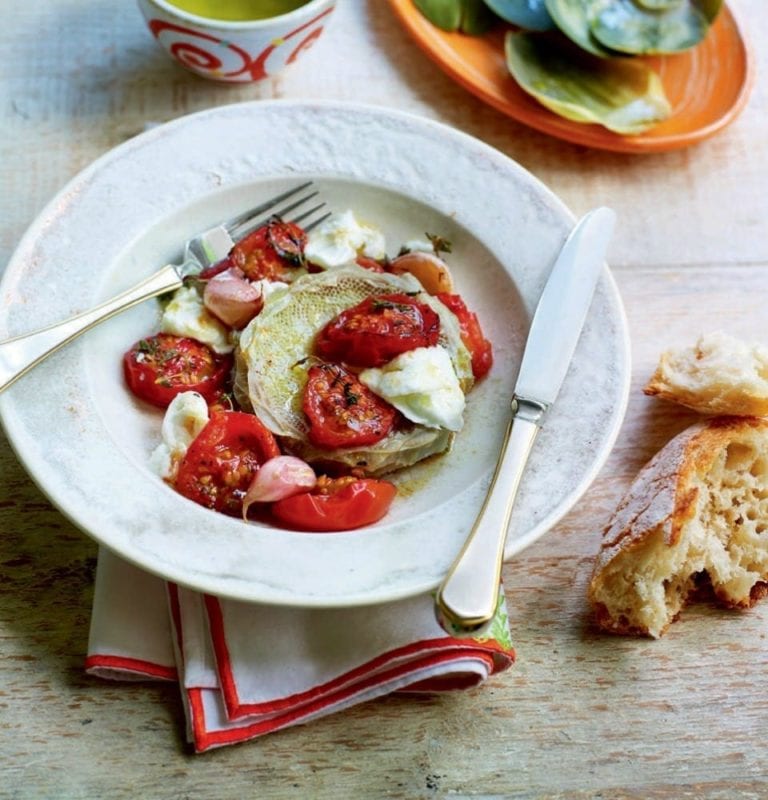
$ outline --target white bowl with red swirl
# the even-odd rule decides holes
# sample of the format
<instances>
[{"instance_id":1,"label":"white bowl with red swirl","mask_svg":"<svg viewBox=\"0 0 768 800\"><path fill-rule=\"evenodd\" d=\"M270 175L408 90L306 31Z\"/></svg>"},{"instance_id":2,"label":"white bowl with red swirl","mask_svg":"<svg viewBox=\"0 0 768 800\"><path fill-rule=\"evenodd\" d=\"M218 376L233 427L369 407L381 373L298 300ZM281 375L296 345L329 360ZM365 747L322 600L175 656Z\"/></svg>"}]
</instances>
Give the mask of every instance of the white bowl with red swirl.
<instances>
[{"instance_id":1,"label":"white bowl with red swirl","mask_svg":"<svg viewBox=\"0 0 768 800\"><path fill-rule=\"evenodd\" d=\"M255 82L274 76L296 61L320 36L335 6L335 0L311 0L293 11L272 18L249 21L235 21L215 20L189 13L163 0L138 0L138 5L154 38L169 55L182 66L203 77L223 82L242 83Z\"/></svg>"}]
</instances>

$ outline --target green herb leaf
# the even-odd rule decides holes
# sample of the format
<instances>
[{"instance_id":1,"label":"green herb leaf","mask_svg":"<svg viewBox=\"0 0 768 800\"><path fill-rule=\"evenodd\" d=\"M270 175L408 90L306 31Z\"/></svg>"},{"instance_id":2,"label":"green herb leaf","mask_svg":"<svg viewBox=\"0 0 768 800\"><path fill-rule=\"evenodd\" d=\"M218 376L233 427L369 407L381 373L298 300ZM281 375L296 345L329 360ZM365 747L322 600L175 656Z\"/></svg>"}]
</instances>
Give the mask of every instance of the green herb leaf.
<instances>
[{"instance_id":1,"label":"green herb leaf","mask_svg":"<svg viewBox=\"0 0 768 800\"><path fill-rule=\"evenodd\" d=\"M441 252L450 253L452 252L452 245L450 241L439 235L427 233L425 235L432 245L435 255L439 256Z\"/></svg>"}]
</instances>

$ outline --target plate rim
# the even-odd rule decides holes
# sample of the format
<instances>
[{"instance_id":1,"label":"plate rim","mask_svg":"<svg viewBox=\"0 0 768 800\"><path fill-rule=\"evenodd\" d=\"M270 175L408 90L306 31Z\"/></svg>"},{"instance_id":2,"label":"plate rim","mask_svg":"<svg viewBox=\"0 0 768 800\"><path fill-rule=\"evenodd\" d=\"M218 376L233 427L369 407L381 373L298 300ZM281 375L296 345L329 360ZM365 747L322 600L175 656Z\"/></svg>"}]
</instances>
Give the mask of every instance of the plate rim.
<instances>
[{"instance_id":1,"label":"plate rim","mask_svg":"<svg viewBox=\"0 0 768 800\"><path fill-rule=\"evenodd\" d=\"M411 0L388 0L391 9L401 25L420 49L449 77L480 100L523 125L563 141L593 149L618 153L641 154L663 153L691 146L710 138L732 123L743 110L749 99L756 80L756 68L753 47L738 14L724 2L721 15L727 14L744 51L745 75L738 94L729 108L715 120L688 132L655 136L650 132L634 136L621 136L596 125L591 126L564 119L541 106L532 111L509 101L500 100L477 83L441 49L433 47L429 38L422 34L421 26L431 24L425 19L421 19ZM585 135L585 128L599 128L600 140ZM435 35L439 36L442 32L435 28ZM446 50L454 51L447 45Z\"/></svg>"},{"instance_id":2,"label":"plate rim","mask_svg":"<svg viewBox=\"0 0 768 800\"><path fill-rule=\"evenodd\" d=\"M572 222L574 217L559 196L539 179L515 161L486 143L448 125L411 113L368 104L328 100L312 101L279 99L268 101L249 101L207 109L183 116L144 132L103 153L66 182L38 214L21 237L8 263L8 267L14 266L19 255L39 237L49 217L73 190L90 180L91 176L113 160L123 158L133 148L144 144L176 127L182 127L201 117L217 116L228 109L262 109L266 106L329 108L347 112L361 111L410 121L418 125L430 126L457 140L469 141L474 148L484 150L543 193L552 207ZM70 508L49 490L18 445L17 436L8 418L6 404L10 404L8 392L0 395L0 422L20 463L33 481L63 515L77 527L101 545L114 549L120 556L146 570L195 589L247 601L297 607L344 607L375 604L408 597L435 588L434 580L412 585L408 588L384 595L348 594L340 598L319 598L315 595L294 597L270 596L225 592L215 582L206 584L198 580L191 584L185 573L174 573L166 568L161 573L129 552L111 547L90 530ZM606 266L603 277L615 310L619 315L623 364L622 397L612 410L610 433L602 445L601 454L556 511L546 517L524 537L518 537L505 554L505 560L523 549L548 530L569 511L593 481L609 456L621 427L626 409L631 379L631 357L628 324L618 288L612 275ZM0 292L4 292L8 281L12 279L11 270L6 269L0 282Z\"/></svg>"}]
</instances>

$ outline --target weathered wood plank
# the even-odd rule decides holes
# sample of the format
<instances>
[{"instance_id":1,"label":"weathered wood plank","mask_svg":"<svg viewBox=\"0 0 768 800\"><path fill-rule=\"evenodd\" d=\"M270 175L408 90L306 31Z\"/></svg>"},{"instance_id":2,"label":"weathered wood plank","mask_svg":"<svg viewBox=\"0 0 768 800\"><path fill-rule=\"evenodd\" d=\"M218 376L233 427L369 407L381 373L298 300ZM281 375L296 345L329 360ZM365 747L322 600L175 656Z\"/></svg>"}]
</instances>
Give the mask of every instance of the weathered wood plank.
<instances>
[{"instance_id":1,"label":"weathered wood plank","mask_svg":"<svg viewBox=\"0 0 768 800\"><path fill-rule=\"evenodd\" d=\"M765 605L745 613L724 612L706 605L691 607L660 642L605 638L592 630L583 593L602 527L639 467L695 416L641 395L660 350L718 326L738 335L766 340L764 303L768 292L768 91L761 82L741 119L720 136L688 151L642 158L592 152L539 135L487 108L443 75L402 33L386 4L376 0L340 2L333 27L292 73L259 87L221 87L186 75L155 49L133 4L40 1L7 8L0 36L0 186L0 265L5 263L25 227L58 188L92 159L152 123L223 103L277 97L324 97L392 105L444 121L486 140L536 173L578 213L603 202L616 208L621 218L611 258L626 306L633 343L633 383L627 419L610 459L582 501L552 532L505 567L505 583L519 659L516 667L475 691L434 698L392 697L245 745L193 757L182 740L183 718L174 686L106 684L83 675L96 546L49 505L0 437L0 796L18 798L350 797L429 798L761 798L768 794L763 742L768 695L763 687L768 657ZM765 70L768 21L758 0L740 0L760 64Z\"/></svg>"}]
</instances>

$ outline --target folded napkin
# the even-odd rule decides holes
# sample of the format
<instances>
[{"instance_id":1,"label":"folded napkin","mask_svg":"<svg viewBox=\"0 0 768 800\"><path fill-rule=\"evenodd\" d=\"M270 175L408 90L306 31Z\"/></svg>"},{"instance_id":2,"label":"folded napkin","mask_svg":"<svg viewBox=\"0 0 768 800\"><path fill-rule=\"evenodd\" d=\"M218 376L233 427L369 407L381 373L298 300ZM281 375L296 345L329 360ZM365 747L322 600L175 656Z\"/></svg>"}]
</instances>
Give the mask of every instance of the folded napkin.
<instances>
[{"instance_id":1,"label":"folded napkin","mask_svg":"<svg viewBox=\"0 0 768 800\"><path fill-rule=\"evenodd\" d=\"M245 740L324 716L392 692L434 692L474 686L511 665L515 659L503 600L484 638L458 639L447 636L435 621L431 594L381 605L343 609L303 609L258 605L214 597L168 583L137 568L103 548L99 552L86 670L89 674L113 680L162 680L179 681L187 720L187 735L197 752Z\"/></svg>"}]
</instances>

